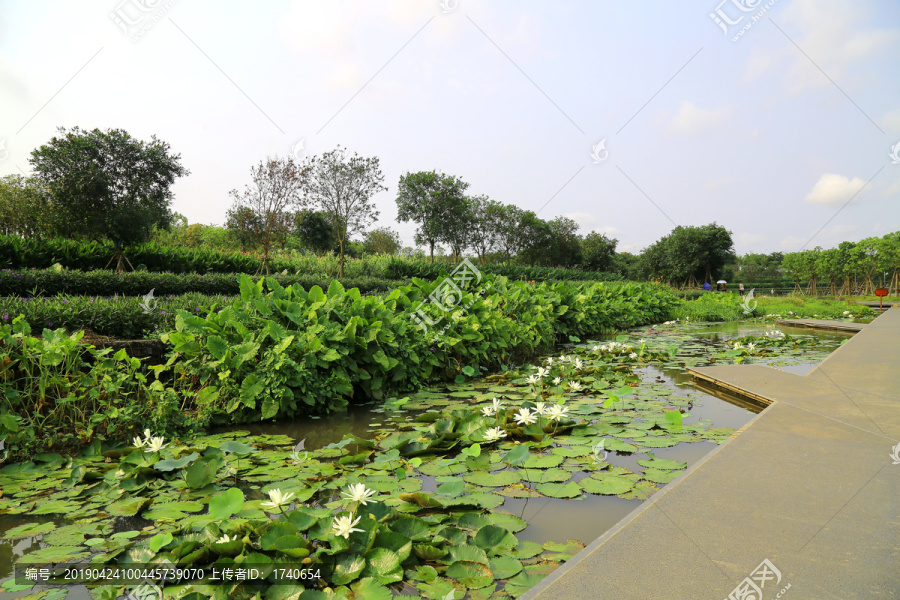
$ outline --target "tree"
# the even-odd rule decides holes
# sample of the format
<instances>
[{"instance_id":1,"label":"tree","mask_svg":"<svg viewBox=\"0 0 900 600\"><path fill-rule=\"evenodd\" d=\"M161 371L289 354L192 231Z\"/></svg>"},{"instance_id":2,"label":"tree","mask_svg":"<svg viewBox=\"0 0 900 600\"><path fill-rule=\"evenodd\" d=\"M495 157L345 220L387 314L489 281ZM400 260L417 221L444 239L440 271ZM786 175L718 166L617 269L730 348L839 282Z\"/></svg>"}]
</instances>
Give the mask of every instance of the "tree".
<instances>
[{"instance_id":1,"label":"tree","mask_svg":"<svg viewBox=\"0 0 900 600\"><path fill-rule=\"evenodd\" d=\"M248 207L233 207L226 212L226 228L232 238L236 239L241 246L242 251L256 248L261 235L261 221L254 211Z\"/></svg>"},{"instance_id":2,"label":"tree","mask_svg":"<svg viewBox=\"0 0 900 600\"><path fill-rule=\"evenodd\" d=\"M310 174L303 187L306 199L329 215L339 246L339 277L343 277L345 248L349 236L359 232L377 219L378 213L371 199L374 194L388 189L382 184L383 178L378 157L364 158L355 154L348 159L345 155L345 150L340 147L322 155L307 158L305 165Z\"/></svg>"},{"instance_id":3,"label":"tree","mask_svg":"<svg viewBox=\"0 0 900 600\"><path fill-rule=\"evenodd\" d=\"M372 230L366 234L365 244L365 251L370 254L382 254L395 255L400 251L401 245L399 234L395 231L387 227L383 227Z\"/></svg>"},{"instance_id":4,"label":"tree","mask_svg":"<svg viewBox=\"0 0 900 600\"><path fill-rule=\"evenodd\" d=\"M553 239L553 231L547 223L541 219L532 211L524 211L518 226L518 231L523 240L518 256L522 261L532 266L545 262Z\"/></svg>"},{"instance_id":5,"label":"tree","mask_svg":"<svg viewBox=\"0 0 900 600\"><path fill-rule=\"evenodd\" d=\"M570 267L582 263L581 236L577 234L579 227L575 221L568 217L560 216L547 222L551 235L544 261L548 266L563 267Z\"/></svg>"},{"instance_id":6,"label":"tree","mask_svg":"<svg viewBox=\"0 0 900 600\"><path fill-rule=\"evenodd\" d=\"M37 181L24 178L20 175L8 175L0 179L0 234L20 236L26 238L33 238L52 233L52 216L50 212L51 208L46 199L39 190Z\"/></svg>"},{"instance_id":7,"label":"tree","mask_svg":"<svg viewBox=\"0 0 900 600\"><path fill-rule=\"evenodd\" d=\"M668 235L662 238L645 250L642 256L643 265L649 273L674 285L689 286L697 285L698 281L712 281L719 276L724 266L735 259L731 233L721 226L714 223L701 227L677 227Z\"/></svg>"},{"instance_id":8,"label":"tree","mask_svg":"<svg viewBox=\"0 0 900 600\"><path fill-rule=\"evenodd\" d=\"M334 228L326 213L319 211L306 210L297 215L295 231L304 247L308 248L318 255L323 255L332 251L337 243L334 232Z\"/></svg>"},{"instance_id":9,"label":"tree","mask_svg":"<svg viewBox=\"0 0 900 600\"><path fill-rule=\"evenodd\" d=\"M177 177L188 175L189 171L180 165L180 155L170 153L170 146L153 136L149 142L135 139L121 129L83 131L76 127L69 131L60 127L58 137L53 137L50 142L32 151L30 161L37 178L47 192L55 217L55 229L63 235L99 240L108 239L115 244L115 254L110 261L117 260L117 271L123 270L123 245L147 241L156 227L168 228L172 218L170 207L173 197L171 187Z\"/></svg>"},{"instance_id":10,"label":"tree","mask_svg":"<svg viewBox=\"0 0 900 600\"><path fill-rule=\"evenodd\" d=\"M264 269L268 276L271 248L276 242L283 245L289 231L293 229L294 214L291 210L304 207L301 191L304 180L304 172L291 156L282 158L271 157L261 161L259 165L251 167L251 185L247 185L243 191L231 190L230 194L235 201L228 217L247 231L248 237L263 248L263 263L260 267L259 272Z\"/></svg>"},{"instance_id":11,"label":"tree","mask_svg":"<svg viewBox=\"0 0 900 600\"><path fill-rule=\"evenodd\" d=\"M492 209L494 213L498 248L505 254L507 264L510 264L512 257L518 255L526 245L526 239L522 236L521 225L525 212L515 205L503 205Z\"/></svg>"},{"instance_id":12,"label":"tree","mask_svg":"<svg viewBox=\"0 0 900 600\"><path fill-rule=\"evenodd\" d=\"M482 195L470 197L470 203L472 214L472 220L470 226L470 246L476 251L481 263L485 263L487 255L495 249L499 242L502 207L500 203Z\"/></svg>"},{"instance_id":13,"label":"tree","mask_svg":"<svg viewBox=\"0 0 900 600\"><path fill-rule=\"evenodd\" d=\"M442 230L440 236L440 241L447 243L452 251L454 265L465 250L470 246L475 217L473 212L471 200L465 196L449 196L445 199L440 221Z\"/></svg>"},{"instance_id":14,"label":"tree","mask_svg":"<svg viewBox=\"0 0 900 600\"><path fill-rule=\"evenodd\" d=\"M607 238L605 234L595 232L591 232L584 237L581 243L582 264L586 270L603 271L611 271L618 241L619 240Z\"/></svg>"},{"instance_id":15,"label":"tree","mask_svg":"<svg viewBox=\"0 0 900 600\"><path fill-rule=\"evenodd\" d=\"M412 221L419 225L415 235L415 243L429 247L431 262L434 263L434 252L436 244L442 241L446 241L448 236L457 240L457 244L462 243L457 231L451 231L455 225L454 220L464 213L464 192L470 185L457 177L431 171L427 172L407 173L400 177L396 201L398 209L398 222Z\"/></svg>"}]
</instances>

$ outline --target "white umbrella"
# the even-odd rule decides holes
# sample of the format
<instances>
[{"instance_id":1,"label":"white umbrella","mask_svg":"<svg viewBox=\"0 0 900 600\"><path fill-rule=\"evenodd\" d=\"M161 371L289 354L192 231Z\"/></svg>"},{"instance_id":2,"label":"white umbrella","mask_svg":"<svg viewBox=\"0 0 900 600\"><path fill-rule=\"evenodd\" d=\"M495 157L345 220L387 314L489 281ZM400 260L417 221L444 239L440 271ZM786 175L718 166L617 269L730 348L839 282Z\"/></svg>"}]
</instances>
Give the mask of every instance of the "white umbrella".
<instances>
[{"instance_id":1,"label":"white umbrella","mask_svg":"<svg viewBox=\"0 0 900 600\"><path fill-rule=\"evenodd\" d=\"M715 283L720 284L725 284L728 283L724 280L719 280Z\"/></svg>"}]
</instances>

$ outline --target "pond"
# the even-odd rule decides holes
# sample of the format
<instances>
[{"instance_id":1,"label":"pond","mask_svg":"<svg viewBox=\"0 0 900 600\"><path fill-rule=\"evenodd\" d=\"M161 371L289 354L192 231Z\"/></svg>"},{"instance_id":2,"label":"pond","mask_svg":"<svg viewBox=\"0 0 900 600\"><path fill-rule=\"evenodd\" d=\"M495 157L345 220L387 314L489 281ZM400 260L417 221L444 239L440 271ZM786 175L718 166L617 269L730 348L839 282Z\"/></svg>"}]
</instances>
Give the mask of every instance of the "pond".
<instances>
[{"instance_id":1,"label":"pond","mask_svg":"<svg viewBox=\"0 0 900 600\"><path fill-rule=\"evenodd\" d=\"M704 323L672 325L560 347L559 353L588 357L600 345L613 343L669 350L653 360L633 362L627 369L631 390L611 387L603 393L622 403L616 418L595 422L597 429L575 429L544 453L530 458L534 468L521 464L509 482L490 484L494 468L464 474L438 466L415 474L416 485L403 488L435 494L440 486L460 477L487 487L504 486L495 502L483 505L493 512L509 512L528 523L515 537L540 544L559 542L561 562L582 546L565 544L574 539L585 545L604 533L670 481L710 452L734 430L742 427L761 409L730 394L699 390L684 367L732 363L727 342L748 336L764 337L773 326L757 321L719 324ZM497 377L432 388L410 395L408 402L354 406L346 413L325 418L244 425L211 433L244 432L267 439L304 440L305 451L339 452L333 449L349 433L363 440L381 441L430 411L478 405L498 394L508 399L523 395L518 379ZM771 356L749 356L741 359L804 374L848 338L849 334L779 327L781 331L807 345L780 348ZM46 546L40 534L0 542L0 576L9 579L13 561ZM665 431L634 417L639 403L679 410L678 423ZM0 514L0 536L25 523L49 521L60 527L71 522L59 515L40 517L24 514ZM591 431L607 440L602 463L595 448L592 459L575 451ZM594 418L602 412L595 400L583 398L567 403L578 417ZM118 518L115 527L116 535L133 535L150 521ZM90 597L84 587L66 587L72 600ZM604 490L604 486L624 483L623 494ZM596 465L615 475L598 480ZM0 599L24 596L27 592L0 593ZM490 462L502 467L498 452L490 452ZM62 597L57 590L45 600ZM606 407L615 410L617 405L609 400ZM610 381L621 373L606 373ZM248 444L257 438L239 437ZM248 494L261 487L251 484ZM544 363L535 360L531 370ZM520 373L532 372L526 364ZM487 462L488 447L482 457ZM557 395L564 384L555 387Z\"/></svg>"}]
</instances>

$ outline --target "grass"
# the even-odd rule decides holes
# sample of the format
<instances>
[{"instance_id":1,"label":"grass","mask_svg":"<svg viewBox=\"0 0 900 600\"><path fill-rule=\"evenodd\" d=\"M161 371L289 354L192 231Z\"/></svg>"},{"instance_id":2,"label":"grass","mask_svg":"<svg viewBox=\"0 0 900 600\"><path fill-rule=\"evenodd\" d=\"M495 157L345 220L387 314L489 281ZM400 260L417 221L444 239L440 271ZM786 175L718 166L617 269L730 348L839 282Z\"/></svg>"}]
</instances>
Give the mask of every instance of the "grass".
<instances>
[{"instance_id":1,"label":"grass","mask_svg":"<svg viewBox=\"0 0 900 600\"><path fill-rule=\"evenodd\" d=\"M758 298L757 314L776 314L786 318L796 317L803 318L838 319L846 318L851 314L857 318L871 318L876 314L871 308L853 303L851 299L836 300L815 298L797 295L773 298L765 296ZM849 311L849 315L844 315L845 311Z\"/></svg>"}]
</instances>

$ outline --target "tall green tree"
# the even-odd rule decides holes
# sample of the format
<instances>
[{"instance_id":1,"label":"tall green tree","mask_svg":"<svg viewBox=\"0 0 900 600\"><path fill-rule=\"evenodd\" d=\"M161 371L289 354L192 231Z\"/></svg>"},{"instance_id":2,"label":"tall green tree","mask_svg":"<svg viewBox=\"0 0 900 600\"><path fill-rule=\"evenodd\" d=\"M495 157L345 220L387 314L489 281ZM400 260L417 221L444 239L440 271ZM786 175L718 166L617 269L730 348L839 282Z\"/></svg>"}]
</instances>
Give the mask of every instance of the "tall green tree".
<instances>
[{"instance_id":1,"label":"tall green tree","mask_svg":"<svg viewBox=\"0 0 900 600\"><path fill-rule=\"evenodd\" d=\"M304 247L311 250L319 256L333 251L337 243L333 226L327 214L320 211L304 210L297 215L295 231Z\"/></svg>"},{"instance_id":2,"label":"tall green tree","mask_svg":"<svg viewBox=\"0 0 900 600\"><path fill-rule=\"evenodd\" d=\"M449 237L454 238L459 237L455 231L450 231L456 226L454 219L465 213L466 203L464 193L470 185L459 178L434 171L424 172L406 173L399 180L396 202L398 210L398 222L415 222L418 226L415 236L415 243L428 247L432 264L434 260L434 252L436 245Z\"/></svg>"},{"instance_id":3,"label":"tall green tree","mask_svg":"<svg viewBox=\"0 0 900 600\"><path fill-rule=\"evenodd\" d=\"M55 218L55 229L64 235L99 240L108 239L114 243L116 251L110 262L117 261L117 270L123 271L124 245L147 241L156 227L167 228L172 220L170 206L173 199L171 188L176 178L190 174L181 164L179 154L173 154L168 144L152 136L150 141L137 140L121 129L83 131L76 127L70 130L60 127L58 136L31 152L30 162L35 175L48 195Z\"/></svg>"},{"instance_id":4,"label":"tall green tree","mask_svg":"<svg viewBox=\"0 0 900 600\"><path fill-rule=\"evenodd\" d=\"M232 190L230 194L234 201L231 214L243 218L253 215L248 222L253 226L250 230L252 239L263 249L263 262L259 269L268 275L272 249L275 244L284 245L287 236L294 226L295 211L305 206L301 190L305 180L305 172L290 155L286 157L270 157L251 168L251 184L245 186L244 191Z\"/></svg>"},{"instance_id":5,"label":"tall green tree","mask_svg":"<svg viewBox=\"0 0 900 600\"><path fill-rule=\"evenodd\" d=\"M526 212L514 205L508 204L492 208L495 221L498 249L505 255L507 264L511 263L512 257L517 256L527 244L527 240L523 235L521 227Z\"/></svg>"},{"instance_id":6,"label":"tall green tree","mask_svg":"<svg viewBox=\"0 0 900 600\"><path fill-rule=\"evenodd\" d=\"M400 250L402 245L398 233L388 227L380 227L366 233L364 244L365 252L372 254L381 254L396 255Z\"/></svg>"},{"instance_id":7,"label":"tall green tree","mask_svg":"<svg viewBox=\"0 0 900 600\"><path fill-rule=\"evenodd\" d=\"M334 150L307 158L304 164L309 173L303 187L305 196L310 203L329 215L339 247L339 277L343 277L345 262L345 252L350 236L361 232L378 218L378 213L371 196L388 189L382 182L384 178L380 168L380 160L376 157L363 158L356 153L348 157L345 150L339 146Z\"/></svg>"},{"instance_id":8,"label":"tall green tree","mask_svg":"<svg viewBox=\"0 0 900 600\"><path fill-rule=\"evenodd\" d=\"M610 271L612 267L618 241L617 239L609 238L604 234L596 232L591 232L582 238L581 247L582 263L585 269L597 271Z\"/></svg>"},{"instance_id":9,"label":"tall green tree","mask_svg":"<svg viewBox=\"0 0 900 600\"><path fill-rule=\"evenodd\" d=\"M43 194L39 190L39 183L35 180L26 178L20 175L8 175L0 179L0 234L20 236L26 238L35 238L53 234L53 216L50 212L52 208Z\"/></svg>"},{"instance_id":10,"label":"tall green tree","mask_svg":"<svg viewBox=\"0 0 900 600\"><path fill-rule=\"evenodd\" d=\"M683 286L695 286L702 281L716 281L726 264L733 262L735 257L731 232L714 223L701 227L687 226L678 226L668 235L659 240L644 251L642 261L649 272L654 276L659 277L671 284Z\"/></svg>"}]
</instances>

